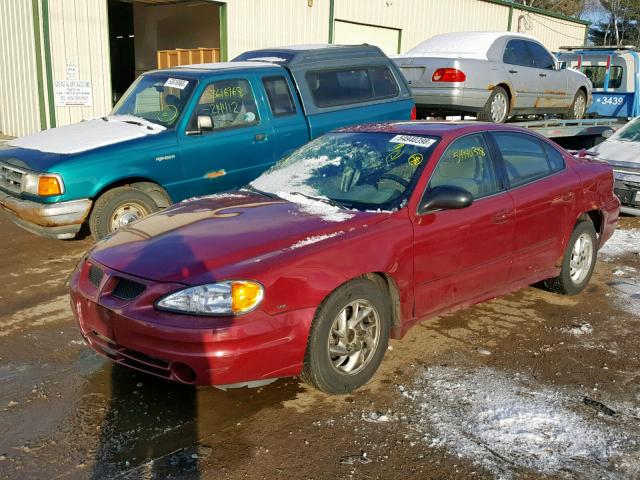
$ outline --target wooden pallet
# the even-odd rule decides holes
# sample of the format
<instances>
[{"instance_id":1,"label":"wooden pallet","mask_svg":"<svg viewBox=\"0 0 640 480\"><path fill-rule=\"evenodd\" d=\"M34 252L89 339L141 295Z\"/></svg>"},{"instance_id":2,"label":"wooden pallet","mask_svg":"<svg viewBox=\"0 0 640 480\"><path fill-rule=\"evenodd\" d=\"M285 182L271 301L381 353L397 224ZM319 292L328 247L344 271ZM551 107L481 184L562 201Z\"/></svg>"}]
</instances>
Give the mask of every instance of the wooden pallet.
<instances>
[{"instance_id":1,"label":"wooden pallet","mask_svg":"<svg viewBox=\"0 0 640 480\"><path fill-rule=\"evenodd\" d=\"M169 68L182 65L219 62L220 60L220 49L216 48L209 48L199 47L201 48L187 49L161 50L157 52L157 64L159 69Z\"/></svg>"}]
</instances>

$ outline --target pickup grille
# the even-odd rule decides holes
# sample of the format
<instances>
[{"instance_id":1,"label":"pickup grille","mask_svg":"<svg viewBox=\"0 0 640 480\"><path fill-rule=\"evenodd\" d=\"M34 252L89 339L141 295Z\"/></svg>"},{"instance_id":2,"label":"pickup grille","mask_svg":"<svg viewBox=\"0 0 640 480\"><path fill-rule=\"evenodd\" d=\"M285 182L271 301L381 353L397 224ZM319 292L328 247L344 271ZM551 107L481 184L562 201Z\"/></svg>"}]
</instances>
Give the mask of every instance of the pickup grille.
<instances>
[{"instance_id":1,"label":"pickup grille","mask_svg":"<svg viewBox=\"0 0 640 480\"><path fill-rule=\"evenodd\" d=\"M0 188L13 193L21 193L22 189L23 177L24 173L22 171L3 163L0 163Z\"/></svg>"}]
</instances>

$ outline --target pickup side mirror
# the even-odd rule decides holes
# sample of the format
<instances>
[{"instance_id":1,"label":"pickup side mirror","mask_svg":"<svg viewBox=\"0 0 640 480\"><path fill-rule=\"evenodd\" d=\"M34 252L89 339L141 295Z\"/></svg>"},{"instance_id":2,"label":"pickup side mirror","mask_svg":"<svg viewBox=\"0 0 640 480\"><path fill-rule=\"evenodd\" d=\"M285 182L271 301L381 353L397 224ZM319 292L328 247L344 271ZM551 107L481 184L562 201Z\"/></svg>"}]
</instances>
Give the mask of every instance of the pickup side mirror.
<instances>
[{"instance_id":1,"label":"pickup side mirror","mask_svg":"<svg viewBox=\"0 0 640 480\"><path fill-rule=\"evenodd\" d=\"M196 124L197 128L195 129L187 130L186 133L188 135L199 135L204 132L208 132L214 130L214 124L212 118L208 115L197 115L196 120Z\"/></svg>"},{"instance_id":2,"label":"pickup side mirror","mask_svg":"<svg viewBox=\"0 0 640 480\"><path fill-rule=\"evenodd\" d=\"M418 214L424 214L434 210L443 209L461 209L470 206L473 202L473 196L469 191L455 186L442 185L434 188L426 192L418 209Z\"/></svg>"}]
</instances>

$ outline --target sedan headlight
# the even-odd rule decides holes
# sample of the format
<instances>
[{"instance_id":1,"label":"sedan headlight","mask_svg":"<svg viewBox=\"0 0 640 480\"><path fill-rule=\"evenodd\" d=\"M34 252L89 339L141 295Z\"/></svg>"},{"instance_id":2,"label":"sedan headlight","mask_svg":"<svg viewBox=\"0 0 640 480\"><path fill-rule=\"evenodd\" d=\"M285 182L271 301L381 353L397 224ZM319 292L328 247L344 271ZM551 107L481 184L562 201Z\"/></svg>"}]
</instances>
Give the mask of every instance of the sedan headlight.
<instances>
[{"instance_id":1,"label":"sedan headlight","mask_svg":"<svg viewBox=\"0 0 640 480\"><path fill-rule=\"evenodd\" d=\"M25 173L23 177L22 190L27 193L40 196L51 196L62 195L64 192L64 185L60 175L54 174Z\"/></svg>"},{"instance_id":2,"label":"sedan headlight","mask_svg":"<svg viewBox=\"0 0 640 480\"><path fill-rule=\"evenodd\" d=\"M264 296L264 289L259 283L251 281L227 281L223 282L192 287L172 293L160 299L155 305L158 309L181 313L187 313L199 315L237 315L249 312L258 306Z\"/></svg>"}]
</instances>

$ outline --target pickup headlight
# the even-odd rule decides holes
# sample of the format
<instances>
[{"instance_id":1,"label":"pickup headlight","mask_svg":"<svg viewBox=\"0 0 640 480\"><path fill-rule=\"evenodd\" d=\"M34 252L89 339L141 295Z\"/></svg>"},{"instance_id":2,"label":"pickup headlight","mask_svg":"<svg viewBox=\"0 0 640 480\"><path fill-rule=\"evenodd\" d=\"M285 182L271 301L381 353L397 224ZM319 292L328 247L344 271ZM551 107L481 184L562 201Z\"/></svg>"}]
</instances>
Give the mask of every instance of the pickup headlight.
<instances>
[{"instance_id":1,"label":"pickup headlight","mask_svg":"<svg viewBox=\"0 0 640 480\"><path fill-rule=\"evenodd\" d=\"M60 175L54 174L45 174L25 173L23 177L22 191L33 195L44 196L51 196L62 195L64 192L64 185Z\"/></svg>"},{"instance_id":2,"label":"pickup headlight","mask_svg":"<svg viewBox=\"0 0 640 480\"><path fill-rule=\"evenodd\" d=\"M156 308L172 312L202 315L237 315L249 312L258 306L264 296L264 289L259 283L251 281L227 281L218 283L191 287L167 295L156 302Z\"/></svg>"}]
</instances>

